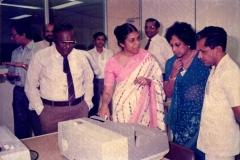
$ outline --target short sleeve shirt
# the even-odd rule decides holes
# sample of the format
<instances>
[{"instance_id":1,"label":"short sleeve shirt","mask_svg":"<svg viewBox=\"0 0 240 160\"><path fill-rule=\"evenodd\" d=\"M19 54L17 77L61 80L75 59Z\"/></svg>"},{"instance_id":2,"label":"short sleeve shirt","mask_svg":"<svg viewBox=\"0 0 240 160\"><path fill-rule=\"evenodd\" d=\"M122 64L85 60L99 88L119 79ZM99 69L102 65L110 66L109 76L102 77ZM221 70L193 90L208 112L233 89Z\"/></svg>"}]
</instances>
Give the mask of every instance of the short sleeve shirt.
<instances>
[{"instance_id":1,"label":"short sleeve shirt","mask_svg":"<svg viewBox=\"0 0 240 160\"><path fill-rule=\"evenodd\" d=\"M232 108L236 106L240 106L240 72L239 68L233 61L227 53L219 62L216 68L212 69L212 70L208 79L207 84L205 91L204 104L203 103L202 115L200 125L200 130L197 144L197 148L207 154L215 156L231 156L235 155L239 153L239 137L240 133L239 130L239 126L236 122Z\"/></svg>"}]
</instances>

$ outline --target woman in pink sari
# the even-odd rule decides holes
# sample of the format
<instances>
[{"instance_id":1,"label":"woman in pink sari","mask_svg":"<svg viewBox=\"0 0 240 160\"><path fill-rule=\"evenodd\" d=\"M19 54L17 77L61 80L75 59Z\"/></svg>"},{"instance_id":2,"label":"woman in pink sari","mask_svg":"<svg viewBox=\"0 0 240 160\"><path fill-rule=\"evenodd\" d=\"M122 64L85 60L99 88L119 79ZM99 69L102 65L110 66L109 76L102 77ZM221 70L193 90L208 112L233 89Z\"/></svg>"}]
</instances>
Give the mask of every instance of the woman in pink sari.
<instances>
[{"instance_id":1,"label":"woman in pink sari","mask_svg":"<svg viewBox=\"0 0 240 160\"><path fill-rule=\"evenodd\" d=\"M102 101L102 105L98 113L99 117L110 119L110 113L108 105L112 99L112 119L114 122L129 123L137 123L154 128L157 128L161 130L165 130L165 125L163 121L164 114L163 103L163 99L165 98L165 94L163 88L162 72L158 64L148 51L139 48L140 44L140 39L138 30L132 24L126 23L115 28L114 33L118 41L118 45L121 47L121 51L118 52L107 61L105 68L104 89ZM114 88L116 82L116 88Z\"/></svg>"}]
</instances>

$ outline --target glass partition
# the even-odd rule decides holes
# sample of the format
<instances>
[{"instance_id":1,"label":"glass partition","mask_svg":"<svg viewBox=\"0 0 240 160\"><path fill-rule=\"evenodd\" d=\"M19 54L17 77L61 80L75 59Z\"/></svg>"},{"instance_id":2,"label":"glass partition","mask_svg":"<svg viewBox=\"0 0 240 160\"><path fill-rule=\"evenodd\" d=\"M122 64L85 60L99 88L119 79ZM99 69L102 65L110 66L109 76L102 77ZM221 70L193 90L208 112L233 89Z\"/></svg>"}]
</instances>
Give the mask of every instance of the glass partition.
<instances>
[{"instance_id":1,"label":"glass partition","mask_svg":"<svg viewBox=\"0 0 240 160\"><path fill-rule=\"evenodd\" d=\"M76 48L86 50L88 50L88 48L92 43L93 38L92 37L94 33L100 31L105 32L105 12L104 10L105 0L44 0L3 0L2 2L0 1L0 18L1 25L0 32L0 63L6 61L11 61L11 52L18 46L12 42L9 35L10 31L9 27L12 22L18 20L22 20L30 22L32 25L33 40L36 42L42 40L42 29L45 23L44 2L48 2L49 10L49 22L56 24L60 22L68 22L72 24L74 28L77 43Z\"/></svg>"}]
</instances>

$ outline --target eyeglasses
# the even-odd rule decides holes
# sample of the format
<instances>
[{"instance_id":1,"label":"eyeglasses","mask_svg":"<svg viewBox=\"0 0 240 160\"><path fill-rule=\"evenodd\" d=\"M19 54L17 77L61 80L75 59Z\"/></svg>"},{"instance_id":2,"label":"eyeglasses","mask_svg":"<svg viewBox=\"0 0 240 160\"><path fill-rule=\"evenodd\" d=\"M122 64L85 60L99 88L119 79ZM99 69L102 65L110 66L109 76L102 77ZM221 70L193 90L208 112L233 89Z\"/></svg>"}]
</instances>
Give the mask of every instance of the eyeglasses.
<instances>
[{"instance_id":1,"label":"eyeglasses","mask_svg":"<svg viewBox=\"0 0 240 160\"><path fill-rule=\"evenodd\" d=\"M145 29L156 29L156 27L154 26L145 26Z\"/></svg>"},{"instance_id":2,"label":"eyeglasses","mask_svg":"<svg viewBox=\"0 0 240 160\"><path fill-rule=\"evenodd\" d=\"M13 38L17 35L19 34L10 34L10 38L11 37Z\"/></svg>"},{"instance_id":3,"label":"eyeglasses","mask_svg":"<svg viewBox=\"0 0 240 160\"><path fill-rule=\"evenodd\" d=\"M63 46L69 45L70 46L74 46L76 44L76 40L72 41L62 41L59 43Z\"/></svg>"}]
</instances>

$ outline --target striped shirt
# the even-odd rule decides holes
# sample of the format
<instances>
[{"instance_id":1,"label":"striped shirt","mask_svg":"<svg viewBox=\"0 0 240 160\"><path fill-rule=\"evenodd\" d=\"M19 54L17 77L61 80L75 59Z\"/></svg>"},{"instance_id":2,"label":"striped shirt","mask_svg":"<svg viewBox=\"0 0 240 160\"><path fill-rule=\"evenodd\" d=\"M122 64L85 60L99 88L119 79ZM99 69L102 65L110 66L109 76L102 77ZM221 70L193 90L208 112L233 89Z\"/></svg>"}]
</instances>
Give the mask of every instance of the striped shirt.
<instances>
[{"instance_id":1,"label":"striped shirt","mask_svg":"<svg viewBox=\"0 0 240 160\"><path fill-rule=\"evenodd\" d=\"M34 41L32 39L24 48L24 49L20 46L14 50L13 49L11 60L11 62L22 62L29 65L32 55L38 51L38 50L43 49L39 46L35 45ZM10 66L8 71L9 73L13 73L19 75L19 78L14 80L15 81L9 82L16 85L17 86L21 86L23 87L25 83L26 75L27 71L23 68L22 67L18 67Z\"/></svg>"}]
</instances>

